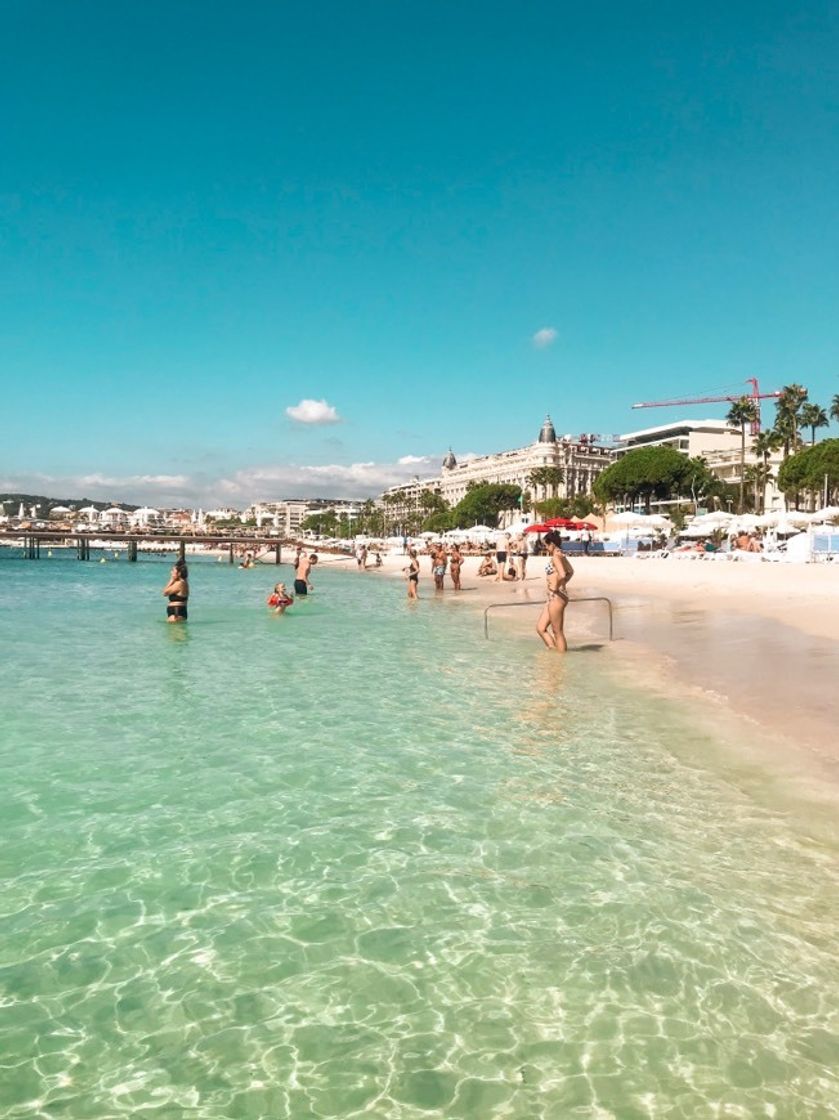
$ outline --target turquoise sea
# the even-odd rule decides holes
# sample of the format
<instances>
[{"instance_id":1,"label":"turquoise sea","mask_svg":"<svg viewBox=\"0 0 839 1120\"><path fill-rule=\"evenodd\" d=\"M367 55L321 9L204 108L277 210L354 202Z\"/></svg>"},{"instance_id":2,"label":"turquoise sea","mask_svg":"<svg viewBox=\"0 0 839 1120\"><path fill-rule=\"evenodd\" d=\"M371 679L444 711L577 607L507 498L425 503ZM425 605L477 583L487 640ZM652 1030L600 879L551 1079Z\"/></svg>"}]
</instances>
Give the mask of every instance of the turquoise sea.
<instances>
[{"instance_id":1,"label":"turquoise sea","mask_svg":"<svg viewBox=\"0 0 839 1120\"><path fill-rule=\"evenodd\" d=\"M67 1119L291 1118L699 1120L734 1117L818 1120L839 1116L839 976L836 941L839 834L822 807L810 813L699 721L684 698L652 696L611 671L608 651L591 647L562 660L542 651L535 638L496 624L489 643L468 600L435 602L426 578L415 608L399 583L335 566L314 572L315 593L279 619L263 603L278 572L193 563L189 625L164 624L164 562L23 561L0 553L2 743L0 759L0 1116Z\"/></svg>"}]
</instances>

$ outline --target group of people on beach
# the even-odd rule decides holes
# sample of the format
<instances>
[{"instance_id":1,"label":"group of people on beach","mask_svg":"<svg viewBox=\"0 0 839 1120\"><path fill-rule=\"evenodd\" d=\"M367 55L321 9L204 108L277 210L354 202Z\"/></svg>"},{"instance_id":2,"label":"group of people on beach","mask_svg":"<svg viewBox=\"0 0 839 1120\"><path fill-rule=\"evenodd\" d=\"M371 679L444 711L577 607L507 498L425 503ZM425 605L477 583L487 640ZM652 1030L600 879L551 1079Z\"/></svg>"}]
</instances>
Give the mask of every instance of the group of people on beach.
<instances>
[{"instance_id":1,"label":"group of people on beach","mask_svg":"<svg viewBox=\"0 0 839 1120\"><path fill-rule=\"evenodd\" d=\"M564 653L568 648L564 632L564 612L568 601L567 586L574 573L573 567L562 549L562 539L558 532L552 531L543 536L543 548L549 559L545 569L546 583L546 602L537 622L537 632L548 649ZM478 575L497 573L498 581L525 579L528 551L526 541L510 543L509 538L502 534L497 543L494 565L491 554L485 556L478 570ZM447 547L441 542L429 546L428 553L436 591L443 591L447 571L455 591L462 591L461 574L464 558L459 545L455 543ZM417 548L410 548L407 553L409 562L403 569L407 584L407 592L409 600L417 600L421 566ZM516 560L510 561L511 554Z\"/></svg>"}]
</instances>

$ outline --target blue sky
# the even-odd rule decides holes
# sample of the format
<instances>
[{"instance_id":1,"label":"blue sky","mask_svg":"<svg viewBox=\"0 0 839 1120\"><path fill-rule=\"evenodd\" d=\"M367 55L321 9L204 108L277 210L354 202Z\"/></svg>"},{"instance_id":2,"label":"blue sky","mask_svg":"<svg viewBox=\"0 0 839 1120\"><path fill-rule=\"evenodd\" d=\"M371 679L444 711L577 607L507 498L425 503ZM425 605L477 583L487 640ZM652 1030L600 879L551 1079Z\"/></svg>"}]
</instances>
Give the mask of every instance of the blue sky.
<instances>
[{"instance_id":1,"label":"blue sky","mask_svg":"<svg viewBox=\"0 0 839 1120\"><path fill-rule=\"evenodd\" d=\"M678 411L630 412L632 401L731 390L755 374L768 390L798 380L823 405L838 391L839 6L834 3L485 3L178 3L111 4L9 0L2 8L0 206L0 353L5 417L0 487L139 500L244 503L254 497L367 494L415 471L428 474L450 443L459 454L519 446L533 439L547 410L560 431L618 432L671 419ZM301 423L286 412L305 400L326 402L330 423ZM690 412L696 419L725 412L708 406Z\"/></svg>"}]
</instances>

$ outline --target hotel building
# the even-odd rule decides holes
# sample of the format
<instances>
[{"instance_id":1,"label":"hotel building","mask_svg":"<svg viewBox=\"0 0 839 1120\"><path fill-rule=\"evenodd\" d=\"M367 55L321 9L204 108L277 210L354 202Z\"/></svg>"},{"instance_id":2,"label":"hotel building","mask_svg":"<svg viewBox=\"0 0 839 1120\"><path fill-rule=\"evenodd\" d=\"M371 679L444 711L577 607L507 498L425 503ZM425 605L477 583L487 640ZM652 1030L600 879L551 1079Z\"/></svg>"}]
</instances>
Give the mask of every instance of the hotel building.
<instances>
[{"instance_id":1,"label":"hotel building","mask_svg":"<svg viewBox=\"0 0 839 1120\"><path fill-rule=\"evenodd\" d=\"M459 463L451 449L443 460L441 474L437 477L392 487L379 499L389 507L397 518L417 509L424 490L439 494L452 508L464 497L470 484L513 484L530 493L533 501L541 501L549 497L572 497L590 495L594 479L612 462L610 448L598 445L594 435L567 436L558 437L549 415L545 420L536 440L525 447L465 459ZM546 467L562 469L562 481L557 485L534 485L530 478L533 472Z\"/></svg>"}]
</instances>

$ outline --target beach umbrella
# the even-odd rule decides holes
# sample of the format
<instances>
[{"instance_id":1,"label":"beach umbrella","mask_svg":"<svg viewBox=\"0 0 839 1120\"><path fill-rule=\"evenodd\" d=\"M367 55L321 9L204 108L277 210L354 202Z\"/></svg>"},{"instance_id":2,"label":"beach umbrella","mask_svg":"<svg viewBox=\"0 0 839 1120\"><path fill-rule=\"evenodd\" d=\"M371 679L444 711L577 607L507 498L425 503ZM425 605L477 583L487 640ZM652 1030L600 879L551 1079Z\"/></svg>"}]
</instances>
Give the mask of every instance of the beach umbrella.
<instances>
[{"instance_id":1,"label":"beach umbrella","mask_svg":"<svg viewBox=\"0 0 839 1120\"><path fill-rule=\"evenodd\" d=\"M677 534L681 537L694 538L703 538L709 535L709 527L693 523Z\"/></svg>"},{"instance_id":2,"label":"beach umbrella","mask_svg":"<svg viewBox=\"0 0 839 1120\"><path fill-rule=\"evenodd\" d=\"M551 524L543 523L545 524L537 524L528 526L525 530L525 532L532 533L545 533L551 531Z\"/></svg>"},{"instance_id":3,"label":"beach umbrella","mask_svg":"<svg viewBox=\"0 0 839 1120\"><path fill-rule=\"evenodd\" d=\"M839 507L833 506L828 506L820 509L809 515L810 522L814 524L819 524L834 520L839 518Z\"/></svg>"},{"instance_id":4,"label":"beach umbrella","mask_svg":"<svg viewBox=\"0 0 839 1120\"><path fill-rule=\"evenodd\" d=\"M608 517L607 520L609 524L625 527L635 525L644 525L649 524L649 520L648 515L628 510Z\"/></svg>"},{"instance_id":5,"label":"beach umbrella","mask_svg":"<svg viewBox=\"0 0 839 1120\"><path fill-rule=\"evenodd\" d=\"M755 528L760 524L760 519L757 515L748 513L737 516L733 519L729 525L729 529L738 531L751 530Z\"/></svg>"}]
</instances>

